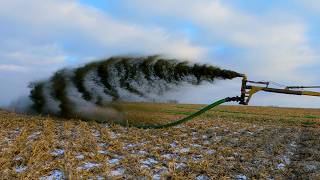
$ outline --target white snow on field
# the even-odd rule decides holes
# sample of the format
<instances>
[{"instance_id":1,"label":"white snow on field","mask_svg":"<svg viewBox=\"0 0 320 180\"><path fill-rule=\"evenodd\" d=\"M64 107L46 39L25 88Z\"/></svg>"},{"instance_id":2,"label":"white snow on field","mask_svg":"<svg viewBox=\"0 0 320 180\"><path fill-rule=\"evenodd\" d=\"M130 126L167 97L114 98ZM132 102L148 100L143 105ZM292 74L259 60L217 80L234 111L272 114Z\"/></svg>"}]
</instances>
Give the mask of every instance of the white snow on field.
<instances>
[{"instance_id":1,"label":"white snow on field","mask_svg":"<svg viewBox=\"0 0 320 180\"><path fill-rule=\"evenodd\" d=\"M290 146L294 148L298 146L297 145L295 141L294 141L290 143Z\"/></svg>"},{"instance_id":2,"label":"white snow on field","mask_svg":"<svg viewBox=\"0 0 320 180\"><path fill-rule=\"evenodd\" d=\"M161 175L159 174L155 174L154 176L153 174L152 180L161 180Z\"/></svg>"},{"instance_id":3,"label":"white snow on field","mask_svg":"<svg viewBox=\"0 0 320 180\"><path fill-rule=\"evenodd\" d=\"M53 170L49 176L41 177L40 180L61 180L65 179L64 174L61 170L54 170L54 172Z\"/></svg>"},{"instance_id":4,"label":"white snow on field","mask_svg":"<svg viewBox=\"0 0 320 180\"><path fill-rule=\"evenodd\" d=\"M84 155L80 153L79 152L76 156L76 158L80 160L84 159Z\"/></svg>"},{"instance_id":5,"label":"white snow on field","mask_svg":"<svg viewBox=\"0 0 320 180\"><path fill-rule=\"evenodd\" d=\"M64 150L62 149L56 149L52 151L51 154L51 155L56 156L62 156L64 154Z\"/></svg>"},{"instance_id":6,"label":"white snow on field","mask_svg":"<svg viewBox=\"0 0 320 180\"><path fill-rule=\"evenodd\" d=\"M15 170L17 173L21 173L25 171L27 168L26 166L22 165L18 166L15 168Z\"/></svg>"},{"instance_id":7,"label":"white snow on field","mask_svg":"<svg viewBox=\"0 0 320 180\"><path fill-rule=\"evenodd\" d=\"M130 144L126 144L123 148L126 150L130 148L136 147L137 145L138 144L134 144L128 143Z\"/></svg>"},{"instance_id":8,"label":"white snow on field","mask_svg":"<svg viewBox=\"0 0 320 180\"><path fill-rule=\"evenodd\" d=\"M222 136L216 136L212 139L216 142L220 142L223 138Z\"/></svg>"},{"instance_id":9,"label":"white snow on field","mask_svg":"<svg viewBox=\"0 0 320 180\"><path fill-rule=\"evenodd\" d=\"M121 168L116 168L118 169L113 170L110 172L110 176L119 176L124 174L125 170L124 168L120 167Z\"/></svg>"},{"instance_id":10,"label":"white snow on field","mask_svg":"<svg viewBox=\"0 0 320 180\"><path fill-rule=\"evenodd\" d=\"M178 144L175 140L174 142L169 145L173 148L176 147L177 147Z\"/></svg>"},{"instance_id":11,"label":"white snow on field","mask_svg":"<svg viewBox=\"0 0 320 180\"><path fill-rule=\"evenodd\" d=\"M210 178L206 175L200 175L195 178L197 180L210 180Z\"/></svg>"},{"instance_id":12,"label":"white snow on field","mask_svg":"<svg viewBox=\"0 0 320 180\"><path fill-rule=\"evenodd\" d=\"M185 168L186 167L188 166L184 163L175 163L174 165L176 169L181 170Z\"/></svg>"},{"instance_id":13,"label":"white snow on field","mask_svg":"<svg viewBox=\"0 0 320 180\"><path fill-rule=\"evenodd\" d=\"M283 162L287 165L289 165L291 162L290 158L288 156L284 155L282 158Z\"/></svg>"},{"instance_id":14,"label":"white snow on field","mask_svg":"<svg viewBox=\"0 0 320 180\"><path fill-rule=\"evenodd\" d=\"M280 163L278 164L277 165L277 169L283 170L285 168L285 164L284 163Z\"/></svg>"},{"instance_id":15,"label":"white snow on field","mask_svg":"<svg viewBox=\"0 0 320 180\"><path fill-rule=\"evenodd\" d=\"M107 154L110 153L106 150L99 150L98 153L103 154Z\"/></svg>"},{"instance_id":16,"label":"white snow on field","mask_svg":"<svg viewBox=\"0 0 320 180\"><path fill-rule=\"evenodd\" d=\"M115 164L119 164L120 160L121 159L115 158L114 159L110 159L109 158L108 163L114 165Z\"/></svg>"},{"instance_id":17,"label":"white snow on field","mask_svg":"<svg viewBox=\"0 0 320 180\"><path fill-rule=\"evenodd\" d=\"M117 134L111 131L110 134L110 138L113 139L117 138L120 134Z\"/></svg>"},{"instance_id":18,"label":"white snow on field","mask_svg":"<svg viewBox=\"0 0 320 180\"><path fill-rule=\"evenodd\" d=\"M101 165L101 164L89 162L84 163L82 166L81 166L76 169L79 170L88 170L94 168L100 167Z\"/></svg>"},{"instance_id":19,"label":"white snow on field","mask_svg":"<svg viewBox=\"0 0 320 180\"><path fill-rule=\"evenodd\" d=\"M190 148L184 148L180 149L179 151L179 149L174 152L186 153L190 151Z\"/></svg>"},{"instance_id":20,"label":"white snow on field","mask_svg":"<svg viewBox=\"0 0 320 180\"><path fill-rule=\"evenodd\" d=\"M157 168L157 170L152 173L154 173L152 177L153 180L160 180L161 179L161 175L167 173L168 173L168 168L166 167L159 167L161 168Z\"/></svg>"},{"instance_id":21,"label":"white snow on field","mask_svg":"<svg viewBox=\"0 0 320 180\"><path fill-rule=\"evenodd\" d=\"M147 151L142 150L138 151L139 156L140 155L145 155L149 153L145 152Z\"/></svg>"},{"instance_id":22,"label":"white snow on field","mask_svg":"<svg viewBox=\"0 0 320 180\"><path fill-rule=\"evenodd\" d=\"M314 172L320 169L320 165L319 167L315 164L314 164L311 162L307 163L304 167L304 169L308 172Z\"/></svg>"},{"instance_id":23,"label":"white snow on field","mask_svg":"<svg viewBox=\"0 0 320 180\"><path fill-rule=\"evenodd\" d=\"M201 145L197 144L191 144L192 147L198 148L203 147Z\"/></svg>"},{"instance_id":24,"label":"white snow on field","mask_svg":"<svg viewBox=\"0 0 320 180\"><path fill-rule=\"evenodd\" d=\"M96 137L100 137L101 134L100 133L98 130L92 130L92 135Z\"/></svg>"},{"instance_id":25,"label":"white snow on field","mask_svg":"<svg viewBox=\"0 0 320 180\"><path fill-rule=\"evenodd\" d=\"M40 131L36 131L38 132L35 132L28 137L28 140L35 140L40 136L41 132Z\"/></svg>"},{"instance_id":26,"label":"white snow on field","mask_svg":"<svg viewBox=\"0 0 320 180\"><path fill-rule=\"evenodd\" d=\"M22 161L24 159L20 156L17 156L13 159L16 161Z\"/></svg>"},{"instance_id":27,"label":"white snow on field","mask_svg":"<svg viewBox=\"0 0 320 180\"><path fill-rule=\"evenodd\" d=\"M10 131L9 137L5 137L4 140L5 142L10 143L11 143L11 141L17 137L17 136L21 134L21 130L18 128L14 129L16 130Z\"/></svg>"},{"instance_id":28,"label":"white snow on field","mask_svg":"<svg viewBox=\"0 0 320 180\"><path fill-rule=\"evenodd\" d=\"M160 156L166 159L171 159L176 156L173 154L164 154Z\"/></svg>"},{"instance_id":29,"label":"white snow on field","mask_svg":"<svg viewBox=\"0 0 320 180\"><path fill-rule=\"evenodd\" d=\"M150 167L158 163L158 161L152 158L147 158L149 159L139 161L144 165L141 166L146 167L144 166L149 167Z\"/></svg>"},{"instance_id":30,"label":"white snow on field","mask_svg":"<svg viewBox=\"0 0 320 180\"><path fill-rule=\"evenodd\" d=\"M101 147L105 147L109 145L106 143L99 143L98 146Z\"/></svg>"},{"instance_id":31,"label":"white snow on field","mask_svg":"<svg viewBox=\"0 0 320 180\"><path fill-rule=\"evenodd\" d=\"M192 158L194 161L199 161L204 157L201 155L193 155Z\"/></svg>"},{"instance_id":32,"label":"white snow on field","mask_svg":"<svg viewBox=\"0 0 320 180\"><path fill-rule=\"evenodd\" d=\"M247 177L245 175L241 174L240 174L236 176L236 180L247 180Z\"/></svg>"},{"instance_id":33,"label":"white snow on field","mask_svg":"<svg viewBox=\"0 0 320 180\"><path fill-rule=\"evenodd\" d=\"M97 180L105 180L105 178L101 176L97 176Z\"/></svg>"}]
</instances>

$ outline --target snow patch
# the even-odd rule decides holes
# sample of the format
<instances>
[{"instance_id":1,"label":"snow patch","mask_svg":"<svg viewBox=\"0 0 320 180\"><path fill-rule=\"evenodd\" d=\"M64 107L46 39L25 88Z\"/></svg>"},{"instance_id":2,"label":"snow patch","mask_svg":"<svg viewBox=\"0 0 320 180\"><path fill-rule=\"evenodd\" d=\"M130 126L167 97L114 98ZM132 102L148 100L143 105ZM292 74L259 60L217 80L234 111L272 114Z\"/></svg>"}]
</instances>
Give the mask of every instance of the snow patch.
<instances>
[{"instance_id":1,"label":"snow patch","mask_svg":"<svg viewBox=\"0 0 320 180\"><path fill-rule=\"evenodd\" d=\"M119 158L114 158L107 161L110 165L115 165L119 164L119 163L121 159Z\"/></svg>"},{"instance_id":2,"label":"snow patch","mask_svg":"<svg viewBox=\"0 0 320 180\"><path fill-rule=\"evenodd\" d=\"M190 151L190 148L183 148L177 151L181 152L179 153L186 153Z\"/></svg>"},{"instance_id":3,"label":"snow patch","mask_svg":"<svg viewBox=\"0 0 320 180\"><path fill-rule=\"evenodd\" d=\"M179 170L181 170L187 167L188 166L184 163L174 163L175 168Z\"/></svg>"},{"instance_id":4,"label":"snow patch","mask_svg":"<svg viewBox=\"0 0 320 180\"><path fill-rule=\"evenodd\" d=\"M62 149L56 149L52 151L51 154L51 155L56 156L62 156L64 154L64 150Z\"/></svg>"},{"instance_id":5,"label":"snow patch","mask_svg":"<svg viewBox=\"0 0 320 180\"><path fill-rule=\"evenodd\" d=\"M4 140L5 142L10 143L11 143L11 141L19 135L21 134L21 130L18 128L12 131L10 131L9 137L5 137Z\"/></svg>"},{"instance_id":6,"label":"snow patch","mask_svg":"<svg viewBox=\"0 0 320 180\"><path fill-rule=\"evenodd\" d=\"M210 178L206 175L200 175L195 178L197 180L209 180Z\"/></svg>"},{"instance_id":7,"label":"snow patch","mask_svg":"<svg viewBox=\"0 0 320 180\"><path fill-rule=\"evenodd\" d=\"M161 167L159 170L155 171L153 176L152 177L153 180L161 180L161 175L165 173L168 173L168 168L164 167Z\"/></svg>"},{"instance_id":8,"label":"snow patch","mask_svg":"<svg viewBox=\"0 0 320 180\"><path fill-rule=\"evenodd\" d=\"M98 146L101 147L107 147L109 145L106 143L99 143Z\"/></svg>"},{"instance_id":9,"label":"snow patch","mask_svg":"<svg viewBox=\"0 0 320 180\"><path fill-rule=\"evenodd\" d=\"M192 158L194 161L199 161L204 157L201 155L193 155Z\"/></svg>"},{"instance_id":10,"label":"snow patch","mask_svg":"<svg viewBox=\"0 0 320 180\"><path fill-rule=\"evenodd\" d=\"M198 148L203 147L201 145L197 144L191 144L192 147Z\"/></svg>"},{"instance_id":11,"label":"snow patch","mask_svg":"<svg viewBox=\"0 0 320 180\"><path fill-rule=\"evenodd\" d=\"M178 144L175 140L174 142L169 145L173 148L176 147L177 147Z\"/></svg>"},{"instance_id":12,"label":"snow patch","mask_svg":"<svg viewBox=\"0 0 320 180\"><path fill-rule=\"evenodd\" d=\"M138 151L139 156L140 155L145 155L149 153L145 152L147 151L142 150Z\"/></svg>"},{"instance_id":13,"label":"snow patch","mask_svg":"<svg viewBox=\"0 0 320 180\"><path fill-rule=\"evenodd\" d=\"M25 171L27 168L27 166L21 165L19 167L18 165L15 169L15 170L17 173L21 173Z\"/></svg>"},{"instance_id":14,"label":"snow patch","mask_svg":"<svg viewBox=\"0 0 320 180\"><path fill-rule=\"evenodd\" d=\"M247 176L243 175L244 174L240 174L236 176L236 180L247 180Z\"/></svg>"},{"instance_id":15,"label":"snow patch","mask_svg":"<svg viewBox=\"0 0 320 180\"><path fill-rule=\"evenodd\" d=\"M76 169L79 170L88 170L93 168L97 168L101 166L101 164L89 162L84 163L82 166L81 166Z\"/></svg>"},{"instance_id":16,"label":"snow patch","mask_svg":"<svg viewBox=\"0 0 320 180\"><path fill-rule=\"evenodd\" d=\"M152 158L148 158L148 159L141 161L140 162L145 166L151 167L152 166L158 163L158 161Z\"/></svg>"},{"instance_id":17,"label":"snow patch","mask_svg":"<svg viewBox=\"0 0 320 180\"><path fill-rule=\"evenodd\" d=\"M38 132L35 132L29 136L28 135L28 140L35 140L40 136L41 132L40 131L36 131Z\"/></svg>"},{"instance_id":18,"label":"snow patch","mask_svg":"<svg viewBox=\"0 0 320 180\"><path fill-rule=\"evenodd\" d=\"M285 164L284 163L280 163L277 165L277 169L283 170L285 168Z\"/></svg>"},{"instance_id":19,"label":"snow patch","mask_svg":"<svg viewBox=\"0 0 320 180\"><path fill-rule=\"evenodd\" d=\"M101 133L97 130L92 130L92 135L96 137L100 137Z\"/></svg>"},{"instance_id":20,"label":"snow patch","mask_svg":"<svg viewBox=\"0 0 320 180\"><path fill-rule=\"evenodd\" d=\"M121 168L116 168L118 169L113 170L110 172L110 176L119 176L124 174L125 170L124 168L120 167Z\"/></svg>"},{"instance_id":21,"label":"snow patch","mask_svg":"<svg viewBox=\"0 0 320 180\"><path fill-rule=\"evenodd\" d=\"M113 139L117 138L118 136L119 135L113 132L110 132L110 138Z\"/></svg>"},{"instance_id":22,"label":"snow patch","mask_svg":"<svg viewBox=\"0 0 320 180\"><path fill-rule=\"evenodd\" d=\"M13 159L16 161L22 161L24 159L20 156L17 156Z\"/></svg>"},{"instance_id":23,"label":"snow patch","mask_svg":"<svg viewBox=\"0 0 320 180\"><path fill-rule=\"evenodd\" d=\"M102 154L106 154L105 155L109 153L107 150L99 150L98 153Z\"/></svg>"},{"instance_id":24,"label":"snow patch","mask_svg":"<svg viewBox=\"0 0 320 180\"><path fill-rule=\"evenodd\" d=\"M174 154L165 154L163 155L160 156L166 159L172 159L174 156Z\"/></svg>"},{"instance_id":25,"label":"snow patch","mask_svg":"<svg viewBox=\"0 0 320 180\"><path fill-rule=\"evenodd\" d=\"M79 154L76 155L76 158L80 160L84 159L84 155L79 153Z\"/></svg>"},{"instance_id":26,"label":"snow patch","mask_svg":"<svg viewBox=\"0 0 320 180\"><path fill-rule=\"evenodd\" d=\"M127 149L132 148L138 146L135 144L128 143L130 144L125 145L123 148L127 150Z\"/></svg>"},{"instance_id":27,"label":"snow patch","mask_svg":"<svg viewBox=\"0 0 320 180\"><path fill-rule=\"evenodd\" d=\"M60 170L54 170L54 172L53 170L49 176L41 177L40 180L61 180L65 179L64 173Z\"/></svg>"}]
</instances>

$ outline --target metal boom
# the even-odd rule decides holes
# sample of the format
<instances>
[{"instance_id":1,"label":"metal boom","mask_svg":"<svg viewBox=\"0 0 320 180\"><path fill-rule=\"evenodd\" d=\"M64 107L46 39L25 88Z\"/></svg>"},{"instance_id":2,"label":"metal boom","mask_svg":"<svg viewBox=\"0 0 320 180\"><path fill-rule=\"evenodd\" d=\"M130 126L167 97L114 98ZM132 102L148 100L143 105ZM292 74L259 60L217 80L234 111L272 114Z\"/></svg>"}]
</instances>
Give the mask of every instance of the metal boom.
<instances>
[{"instance_id":1,"label":"metal boom","mask_svg":"<svg viewBox=\"0 0 320 180\"><path fill-rule=\"evenodd\" d=\"M240 104L247 105L254 94L260 91L264 91L267 92L285 94L298 95L315 96L319 96L320 98L320 92L313 91L299 90L291 90L293 89L312 88L320 88L320 86L288 86L283 89L277 88L270 88L269 86L270 82L265 82L261 81L259 82L253 81L249 81L245 75L243 75L243 77L241 89ZM261 86L253 85L251 84L262 84L266 86Z\"/></svg>"}]
</instances>

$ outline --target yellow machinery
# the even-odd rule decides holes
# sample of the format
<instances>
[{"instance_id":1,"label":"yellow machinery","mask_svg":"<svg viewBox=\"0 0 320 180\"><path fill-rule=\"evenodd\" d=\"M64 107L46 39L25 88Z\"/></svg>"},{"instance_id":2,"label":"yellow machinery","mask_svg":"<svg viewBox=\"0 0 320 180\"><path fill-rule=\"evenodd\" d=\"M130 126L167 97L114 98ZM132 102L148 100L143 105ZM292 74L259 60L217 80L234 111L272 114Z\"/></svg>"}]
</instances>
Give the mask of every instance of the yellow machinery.
<instances>
[{"instance_id":1,"label":"yellow machinery","mask_svg":"<svg viewBox=\"0 0 320 180\"><path fill-rule=\"evenodd\" d=\"M286 86L283 88L269 88L270 82L260 81L252 81L248 80L246 76L244 74L243 77L241 89L241 95L239 100L240 102L239 103L247 106L253 94L258 93L256 92L262 91L276 93L287 94L298 95L315 96L319 96L320 98L320 92L310 91L303 90L303 89L312 88L320 88L320 86Z\"/></svg>"},{"instance_id":2,"label":"yellow machinery","mask_svg":"<svg viewBox=\"0 0 320 180\"><path fill-rule=\"evenodd\" d=\"M299 90L297 89L312 88L320 88L320 86L286 86L282 89L278 88L271 88L268 86L272 83L270 82L266 82L262 81L258 82L254 81L249 81L245 75L242 75L243 78L242 83L241 92L241 96L231 97L227 97L212 103L196 112L191 114L188 116L178 120L161 125L133 125L138 128L149 129L156 129L172 127L191 120L200 115L211 109L224 103L229 102L236 101L244 105L248 105L249 102L253 94L254 94L260 91L264 91L268 92L286 94L300 95L315 96L320 96L320 92L308 91L303 90ZM262 86L257 86L257 84L261 85ZM274 84L276 83L271 82Z\"/></svg>"},{"instance_id":3,"label":"yellow machinery","mask_svg":"<svg viewBox=\"0 0 320 180\"><path fill-rule=\"evenodd\" d=\"M196 112L191 114L188 116L178 120L161 125L133 125L138 128L149 129L156 129L172 127L191 120L200 115L211 109L224 103L229 102L235 101L241 103L239 104L248 105L249 102L253 94L254 94L260 91L264 91L268 92L286 94L300 95L315 96L319 96L320 98L320 92L308 91L303 90L299 90L297 89L314 88L320 88L320 86L286 86L282 89L278 88L271 88L268 86L272 83L275 84L274 82L270 82L260 81L261 82L253 81L249 81L245 75L242 75L243 79L242 81L241 92L241 96L231 97L227 97L220 100L216 101L211 104L210 104ZM256 85L258 84L262 86L260 86Z\"/></svg>"}]
</instances>

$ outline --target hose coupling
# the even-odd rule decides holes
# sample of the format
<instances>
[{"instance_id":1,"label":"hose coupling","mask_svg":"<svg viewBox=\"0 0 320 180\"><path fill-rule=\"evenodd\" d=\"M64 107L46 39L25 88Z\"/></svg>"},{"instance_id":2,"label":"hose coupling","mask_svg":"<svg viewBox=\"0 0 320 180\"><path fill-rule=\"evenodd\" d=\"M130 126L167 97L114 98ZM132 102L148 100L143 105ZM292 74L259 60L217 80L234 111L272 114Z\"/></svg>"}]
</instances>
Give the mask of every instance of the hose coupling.
<instances>
[{"instance_id":1,"label":"hose coupling","mask_svg":"<svg viewBox=\"0 0 320 180\"><path fill-rule=\"evenodd\" d=\"M241 97L237 96L235 97L228 97L224 100L227 102L233 102L233 101L237 102L241 101Z\"/></svg>"}]
</instances>

